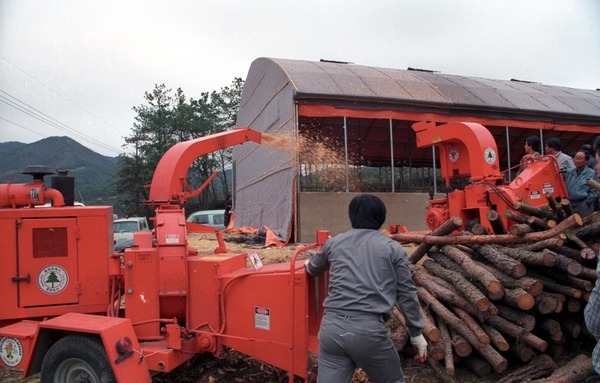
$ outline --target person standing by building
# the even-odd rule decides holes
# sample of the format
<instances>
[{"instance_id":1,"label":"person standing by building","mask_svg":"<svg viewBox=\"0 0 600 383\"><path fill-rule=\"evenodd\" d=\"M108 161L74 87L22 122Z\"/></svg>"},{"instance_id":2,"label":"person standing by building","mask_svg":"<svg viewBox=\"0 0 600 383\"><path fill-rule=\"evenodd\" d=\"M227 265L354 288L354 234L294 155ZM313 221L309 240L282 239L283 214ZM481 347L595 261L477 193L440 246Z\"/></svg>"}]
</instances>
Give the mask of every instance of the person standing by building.
<instances>
[{"instance_id":1,"label":"person standing by building","mask_svg":"<svg viewBox=\"0 0 600 383\"><path fill-rule=\"evenodd\" d=\"M226 200L224 212L224 225L227 229L231 220L232 210L232 197L231 195L227 195Z\"/></svg>"},{"instance_id":2,"label":"person standing by building","mask_svg":"<svg viewBox=\"0 0 600 383\"><path fill-rule=\"evenodd\" d=\"M561 142L559 138L554 137L547 140L545 146L545 152L555 156L558 162L561 172L563 172L563 177L565 172L574 168L575 166L572 158L568 155L562 152Z\"/></svg>"},{"instance_id":3,"label":"person standing by building","mask_svg":"<svg viewBox=\"0 0 600 383\"><path fill-rule=\"evenodd\" d=\"M588 184L588 180L595 179L595 171L591 169L587 166L589 158L589 154L585 151L580 149L576 153L573 159L575 168L567 171L564 175L565 184L567 189L568 197L574 211L584 217L588 216L593 212L598 195L596 190Z\"/></svg>"},{"instance_id":4,"label":"person standing by building","mask_svg":"<svg viewBox=\"0 0 600 383\"><path fill-rule=\"evenodd\" d=\"M386 218L386 206L377 196L365 194L354 197L349 204L348 211L352 229L328 239L321 250L305 262L307 274L316 276L329 269L329 290L323 304L325 309L319 332L318 383L350 383L356 366L362 368L374 383L400 383L404 381L399 355L388 335L390 330L385 326L396 303L404 315L410 334L410 339L417 351L416 360L424 362L427 356L427 343L422 333L424 321L409 267L407 252L400 244L379 231Z\"/></svg>"},{"instance_id":5,"label":"person standing by building","mask_svg":"<svg viewBox=\"0 0 600 383\"><path fill-rule=\"evenodd\" d=\"M586 327L594 337L597 342L592 353L592 364L597 374L600 374L600 343L597 341L600 340L600 262L598 262L596 269L597 278L593 290L592 290L584 311L584 318ZM596 173L599 178L600 176L600 149L597 149L595 153L596 165Z\"/></svg>"},{"instance_id":6,"label":"person standing by building","mask_svg":"<svg viewBox=\"0 0 600 383\"><path fill-rule=\"evenodd\" d=\"M521 159L520 164L520 171L522 171L526 165L527 161L533 158L540 156L541 146L541 139L537 136L529 136L526 140L524 147L525 155Z\"/></svg>"}]
</instances>

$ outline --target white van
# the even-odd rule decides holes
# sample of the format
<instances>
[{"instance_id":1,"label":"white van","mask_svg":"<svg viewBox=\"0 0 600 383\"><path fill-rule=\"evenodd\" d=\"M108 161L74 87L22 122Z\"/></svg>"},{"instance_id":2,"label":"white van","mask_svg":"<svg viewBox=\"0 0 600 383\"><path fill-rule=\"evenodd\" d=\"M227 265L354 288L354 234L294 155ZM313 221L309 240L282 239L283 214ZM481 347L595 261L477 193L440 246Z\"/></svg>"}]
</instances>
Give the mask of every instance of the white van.
<instances>
[{"instance_id":1,"label":"white van","mask_svg":"<svg viewBox=\"0 0 600 383\"><path fill-rule=\"evenodd\" d=\"M224 217L225 209L220 209L218 210L208 210L198 211L191 214L187 217L187 222L191 222L205 225L217 228L223 230L226 228L224 224Z\"/></svg>"},{"instance_id":2,"label":"white van","mask_svg":"<svg viewBox=\"0 0 600 383\"><path fill-rule=\"evenodd\" d=\"M129 241L133 240L133 236L134 232L141 231L148 231L150 230L147 218L145 217L129 217L125 218L119 219L113 221L113 230L115 245L123 241Z\"/></svg>"}]
</instances>

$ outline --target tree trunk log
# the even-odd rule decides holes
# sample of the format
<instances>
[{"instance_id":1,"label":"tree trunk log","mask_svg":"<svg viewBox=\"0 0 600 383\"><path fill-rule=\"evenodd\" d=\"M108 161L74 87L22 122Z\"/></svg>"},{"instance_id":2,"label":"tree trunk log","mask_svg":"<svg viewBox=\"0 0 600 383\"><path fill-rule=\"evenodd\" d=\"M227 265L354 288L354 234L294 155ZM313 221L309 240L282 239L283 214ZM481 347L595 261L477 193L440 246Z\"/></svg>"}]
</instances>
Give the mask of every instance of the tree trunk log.
<instances>
[{"instance_id":1,"label":"tree trunk log","mask_svg":"<svg viewBox=\"0 0 600 383\"><path fill-rule=\"evenodd\" d=\"M514 341L510 343L509 352L516 358L521 362L527 362L531 360L535 355L534 351L527 345L520 342Z\"/></svg>"},{"instance_id":2,"label":"tree trunk log","mask_svg":"<svg viewBox=\"0 0 600 383\"><path fill-rule=\"evenodd\" d=\"M423 267L430 273L443 279L449 282L469 301L479 310L483 312L488 310L490 306L490 301L478 288L457 272L447 269L443 267L431 260L425 260L423 263Z\"/></svg>"},{"instance_id":3,"label":"tree trunk log","mask_svg":"<svg viewBox=\"0 0 600 383\"><path fill-rule=\"evenodd\" d=\"M447 374L453 376L455 373L454 355L453 351L452 340L449 329L444 321L438 318L437 325L440 331L440 341L444 346L445 353L444 358L444 364L445 370Z\"/></svg>"},{"instance_id":4,"label":"tree trunk log","mask_svg":"<svg viewBox=\"0 0 600 383\"><path fill-rule=\"evenodd\" d=\"M533 359L526 365L508 374L496 382L499 383L520 383L534 379L548 376L556 369L556 365L553 359L549 356L545 354L541 354Z\"/></svg>"},{"instance_id":5,"label":"tree trunk log","mask_svg":"<svg viewBox=\"0 0 600 383\"><path fill-rule=\"evenodd\" d=\"M464 296L445 280L438 278L427 273L423 267L413 267L412 272L414 281L416 285L427 289L434 297L447 303L448 305L461 308L473 315L481 314L482 312L472 303L467 300Z\"/></svg>"},{"instance_id":6,"label":"tree trunk log","mask_svg":"<svg viewBox=\"0 0 600 383\"><path fill-rule=\"evenodd\" d=\"M471 277L479 281L484 286L487 291L495 297L503 296L504 292L504 289L501 283L488 271L480 266L469 257L468 255L454 247L446 245L442 247L443 252L462 267Z\"/></svg>"},{"instance_id":7,"label":"tree trunk log","mask_svg":"<svg viewBox=\"0 0 600 383\"><path fill-rule=\"evenodd\" d=\"M498 246L498 250L503 253L520 261L525 264L548 267L554 266L555 262L555 257L549 253L529 251L519 248L515 248L503 246Z\"/></svg>"},{"instance_id":8,"label":"tree trunk log","mask_svg":"<svg viewBox=\"0 0 600 383\"><path fill-rule=\"evenodd\" d=\"M443 344L439 341L430 341L429 340L427 350L428 348L428 359L430 358L434 360L439 361L444 360L445 355L445 351L444 344Z\"/></svg>"},{"instance_id":9,"label":"tree trunk log","mask_svg":"<svg viewBox=\"0 0 600 383\"><path fill-rule=\"evenodd\" d=\"M562 246L564 242L557 237L553 237L539 241L529 244L518 247L523 250L536 252L541 251L547 248L550 248L554 246Z\"/></svg>"},{"instance_id":10,"label":"tree trunk log","mask_svg":"<svg viewBox=\"0 0 600 383\"><path fill-rule=\"evenodd\" d=\"M492 366L485 360L476 355L471 355L463 360L464 363L470 371L471 371L476 375L481 378L487 377L487 376L491 375L492 371Z\"/></svg>"},{"instance_id":11,"label":"tree trunk log","mask_svg":"<svg viewBox=\"0 0 600 383\"><path fill-rule=\"evenodd\" d=\"M454 311L459 318L471 329L481 343L489 344L491 341L488 335L483 329L480 324L475 321L470 315L469 313L459 308L453 307Z\"/></svg>"},{"instance_id":12,"label":"tree trunk log","mask_svg":"<svg viewBox=\"0 0 600 383\"><path fill-rule=\"evenodd\" d=\"M493 230L494 234L498 235L507 234L508 232L500 216L497 211L493 210L490 210L487 214L487 218Z\"/></svg>"},{"instance_id":13,"label":"tree trunk log","mask_svg":"<svg viewBox=\"0 0 600 383\"><path fill-rule=\"evenodd\" d=\"M573 231L574 234L579 238L585 241L596 238L600 235L600 222L595 222L583 226Z\"/></svg>"},{"instance_id":14,"label":"tree trunk log","mask_svg":"<svg viewBox=\"0 0 600 383\"><path fill-rule=\"evenodd\" d=\"M560 203L561 206L567 216L570 216L574 214L574 211L572 206L569 200L567 199L562 199Z\"/></svg>"},{"instance_id":15,"label":"tree trunk log","mask_svg":"<svg viewBox=\"0 0 600 383\"><path fill-rule=\"evenodd\" d=\"M514 204L514 208L519 211L525 214L541 218L550 219L555 219L554 213L546 206L539 207L535 207L526 203L522 202L518 202Z\"/></svg>"},{"instance_id":16,"label":"tree trunk log","mask_svg":"<svg viewBox=\"0 0 600 383\"><path fill-rule=\"evenodd\" d=\"M446 372L439 362L432 360L428 359L428 363L432 368L435 372L437 380L441 383L457 383L457 381L450 375Z\"/></svg>"},{"instance_id":17,"label":"tree trunk log","mask_svg":"<svg viewBox=\"0 0 600 383\"><path fill-rule=\"evenodd\" d=\"M505 303L510 306L526 311L530 309L535 305L535 301L533 296L524 290L520 288L514 289L505 289L505 294L502 300Z\"/></svg>"},{"instance_id":18,"label":"tree trunk log","mask_svg":"<svg viewBox=\"0 0 600 383\"><path fill-rule=\"evenodd\" d=\"M472 346L469 343L464 337L459 334L453 329L449 328L449 330L451 337L453 349L456 355L462 358L466 357L472 354L473 350Z\"/></svg>"},{"instance_id":19,"label":"tree trunk log","mask_svg":"<svg viewBox=\"0 0 600 383\"><path fill-rule=\"evenodd\" d=\"M535 316L503 305L498 305L498 315L507 320L523 328L527 331L531 332L535 327L537 321Z\"/></svg>"},{"instance_id":20,"label":"tree trunk log","mask_svg":"<svg viewBox=\"0 0 600 383\"><path fill-rule=\"evenodd\" d=\"M527 331L523 328L498 316L490 315L485 315L485 321L500 331L514 338L523 340L526 343L538 351L544 352L549 344L544 340Z\"/></svg>"},{"instance_id":21,"label":"tree trunk log","mask_svg":"<svg viewBox=\"0 0 600 383\"><path fill-rule=\"evenodd\" d=\"M582 297L582 291L573 287L569 286L563 285L545 276L538 274L530 273L531 277L539 280L543 283L545 291L558 293L578 299Z\"/></svg>"},{"instance_id":22,"label":"tree trunk log","mask_svg":"<svg viewBox=\"0 0 600 383\"><path fill-rule=\"evenodd\" d=\"M542 315L547 315L554 312L557 308L559 303L555 297L544 292L543 292L534 298L536 303L535 308L538 313Z\"/></svg>"},{"instance_id":23,"label":"tree trunk log","mask_svg":"<svg viewBox=\"0 0 600 383\"><path fill-rule=\"evenodd\" d=\"M477 223L471 228L471 232L475 235L489 235L490 233L486 227L481 224Z\"/></svg>"},{"instance_id":24,"label":"tree trunk log","mask_svg":"<svg viewBox=\"0 0 600 383\"><path fill-rule=\"evenodd\" d=\"M570 362L555 370L549 377L542 379L532 380L531 383L578 383L589 377L596 375L592 365L591 358L583 353L573 358Z\"/></svg>"},{"instance_id":25,"label":"tree trunk log","mask_svg":"<svg viewBox=\"0 0 600 383\"><path fill-rule=\"evenodd\" d=\"M526 268L522 263L500 251L492 245L473 245L473 248L487 261L506 274L515 278L520 278L526 275Z\"/></svg>"},{"instance_id":26,"label":"tree trunk log","mask_svg":"<svg viewBox=\"0 0 600 383\"><path fill-rule=\"evenodd\" d=\"M581 334L582 328L581 324L573 320L567 318L562 320L561 327L564 333L568 334L572 339L576 339L579 338L580 334Z\"/></svg>"},{"instance_id":27,"label":"tree trunk log","mask_svg":"<svg viewBox=\"0 0 600 383\"><path fill-rule=\"evenodd\" d=\"M558 253L552 251L547 249L542 252L552 254L555 258L555 263L554 267L567 272L568 274L573 276L577 276L581 273L583 268L582 264L570 258Z\"/></svg>"},{"instance_id":28,"label":"tree trunk log","mask_svg":"<svg viewBox=\"0 0 600 383\"><path fill-rule=\"evenodd\" d=\"M533 297L537 296L542 292L543 288L543 284L538 280L527 276L517 279L516 279L505 274L493 267L489 265L481 264L482 267L486 268L489 272L493 274L496 279L506 288L511 289L515 289L520 288L524 290Z\"/></svg>"},{"instance_id":29,"label":"tree trunk log","mask_svg":"<svg viewBox=\"0 0 600 383\"><path fill-rule=\"evenodd\" d=\"M510 227L509 232L513 235L521 237L525 235L526 234L531 233L535 231L528 223L524 223L522 224L515 224Z\"/></svg>"},{"instance_id":30,"label":"tree trunk log","mask_svg":"<svg viewBox=\"0 0 600 383\"><path fill-rule=\"evenodd\" d=\"M441 225L431 232L430 236L445 236L450 234L454 231L460 229L462 226L463 222L461 218L457 216L453 216ZM431 247L431 244L421 243L409 256L409 263L415 264L426 254Z\"/></svg>"},{"instance_id":31,"label":"tree trunk log","mask_svg":"<svg viewBox=\"0 0 600 383\"><path fill-rule=\"evenodd\" d=\"M536 328L544 333L550 337L553 342L557 342L561 341L564 337L561 326L559 322L553 319L549 318L544 318L538 322Z\"/></svg>"},{"instance_id":32,"label":"tree trunk log","mask_svg":"<svg viewBox=\"0 0 600 383\"><path fill-rule=\"evenodd\" d=\"M420 309L422 315L424 319L424 323L423 334L426 338L432 342L440 342L440 332L435 323L435 320L430 310L428 309L424 309L422 306Z\"/></svg>"},{"instance_id":33,"label":"tree trunk log","mask_svg":"<svg viewBox=\"0 0 600 383\"><path fill-rule=\"evenodd\" d=\"M481 326L488 335L493 345L500 351L507 351L509 348L509 344L502 334L496 329L492 326L485 323L481 324Z\"/></svg>"},{"instance_id":34,"label":"tree trunk log","mask_svg":"<svg viewBox=\"0 0 600 383\"><path fill-rule=\"evenodd\" d=\"M517 224L527 224L528 222L528 216L511 210L504 210L504 215L506 218L511 220Z\"/></svg>"},{"instance_id":35,"label":"tree trunk log","mask_svg":"<svg viewBox=\"0 0 600 383\"><path fill-rule=\"evenodd\" d=\"M420 299L430 306L435 313L451 327L466 339L492 366L496 372L501 373L507 368L507 360L498 353L491 345L487 344L481 343L468 327L463 324L462 321L451 312L423 287L417 287L417 293Z\"/></svg>"},{"instance_id":36,"label":"tree trunk log","mask_svg":"<svg viewBox=\"0 0 600 383\"><path fill-rule=\"evenodd\" d=\"M550 238L554 237L562 232L582 225L583 221L579 214L573 214L563 221L547 231L529 233L523 236L505 235L459 236L436 236L413 233L402 233L394 235L392 238L397 241L403 243L417 243L435 245L464 244L489 244L493 243L502 244L521 244L541 241Z\"/></svg>"},{"instance_id":37,"label":"tree trunk log","mask_svg":"<svg viewBox=\"0 0 600 383\"><path fill-rule=\"evenodd\" d=\"M556 226L557 223L555 219L544 219L532 216L527 219L527 223L533 228L537 231L544 231Z\"/></svg>"}]
</instances>

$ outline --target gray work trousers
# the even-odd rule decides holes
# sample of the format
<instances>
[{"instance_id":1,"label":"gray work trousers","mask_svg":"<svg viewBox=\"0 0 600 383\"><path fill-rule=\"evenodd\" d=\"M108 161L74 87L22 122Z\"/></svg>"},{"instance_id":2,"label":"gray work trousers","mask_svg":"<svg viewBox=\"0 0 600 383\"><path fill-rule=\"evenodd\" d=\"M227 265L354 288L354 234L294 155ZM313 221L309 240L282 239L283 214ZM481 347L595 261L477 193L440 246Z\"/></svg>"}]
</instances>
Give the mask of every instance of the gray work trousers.
<instances>
[{"instance_id":1,"label":"gray work trousers","mask_svg":"<svg viewBox=\"0 0 600 383\"><path fill-rule=\"evenodd\" d=\"M373 383L405 383L398 353L389 337L389 330L385 324L384 316L366 313L331 312L326 310L322 320L318 335L319 345L317 383L350 383L354 372L357 366L363 369Z\"/></svg>"}]
</instances>

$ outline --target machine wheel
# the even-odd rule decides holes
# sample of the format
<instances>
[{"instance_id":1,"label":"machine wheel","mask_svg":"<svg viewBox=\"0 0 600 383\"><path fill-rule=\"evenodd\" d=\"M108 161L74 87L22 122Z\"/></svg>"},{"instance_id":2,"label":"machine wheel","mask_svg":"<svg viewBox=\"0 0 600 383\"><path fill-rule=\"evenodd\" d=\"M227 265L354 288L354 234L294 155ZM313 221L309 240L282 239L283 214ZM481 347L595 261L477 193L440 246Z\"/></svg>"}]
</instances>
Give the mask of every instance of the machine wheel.
<instances>
[{"instance_id":1,"label":"machine wheel","mask_svg":"<svg viewBox=\"0 0 600 383\"><path fill-rule=\"evenodd\" d=\"M43 361L41 369L41 383L116 383L116 379L112 369L111 364L101 342L98 339L91 336L79 334L73 334L65 337L56 342L48 351Z\"/></svg>"}]
</instances>

